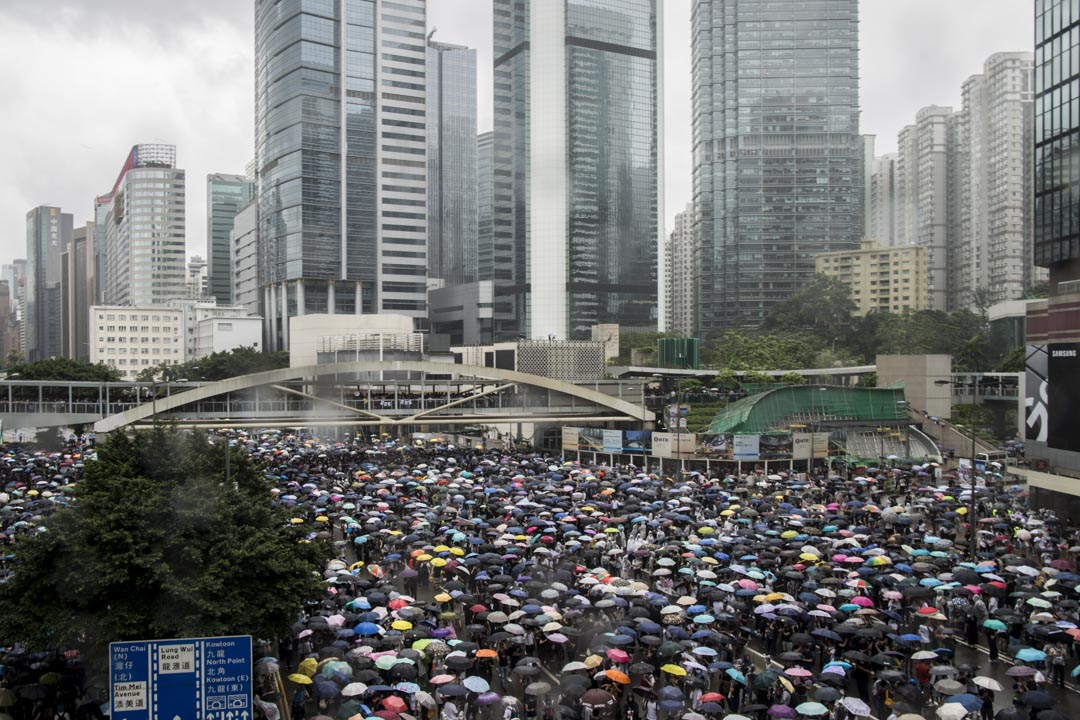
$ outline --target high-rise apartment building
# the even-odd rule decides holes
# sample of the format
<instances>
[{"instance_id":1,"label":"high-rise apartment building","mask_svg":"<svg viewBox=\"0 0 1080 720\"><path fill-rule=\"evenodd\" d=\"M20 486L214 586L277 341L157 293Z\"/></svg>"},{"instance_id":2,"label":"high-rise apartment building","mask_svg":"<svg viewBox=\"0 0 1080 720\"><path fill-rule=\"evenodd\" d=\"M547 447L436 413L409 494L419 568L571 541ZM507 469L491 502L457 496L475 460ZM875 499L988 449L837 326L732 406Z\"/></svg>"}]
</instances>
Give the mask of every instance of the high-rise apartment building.
<instances>
[{"instance_id":1,"label":"high-rise apartment building","mask_svg":"<svg viewBox=\"0 0 1080 720\"><path fill-rule=\"evenodd\" d=\"M207 176L207 248L208 292L222 305L233 304L233 294L231 254L231 233L236 214L252 200L254 189L254 180L243 175L211 174Z\"/></svg>"},{"instance_id":2,"label":"high-rise apartment building","mask_svg":"<svg viewBox=\"0 0 1080 720\"><path fill-rule=\"evenodd\" d=\"M896 208L896 183L897 153L892 153L875 158L871 176L869 202L870 209L867 236L878 241L882 246L889 247L897 244L894 219Z\"/></svg>"},{"instance_id":3,"label":"high-rise apartment building","mask_svg":"<svg viewBox=\"0 0 1080 720\"><path fill-rule=\"evenodd\" d=\"M110 305L144 305L159 304L184 293L185 221L185 171L176 167L176 146L160 144L139 144L132 148L110 192L98 198L95 214L98 218L104 209L105 267L104 299Z\"/></svg>"},{"instance_id":4,"label":"high-rise apartment building","mask_svg":"<svg viewBox=\"0 0 1080 720\"><path fill-rule=\"evenodd\" d=\"M95 223L89 222L82 226L74 229L71 241L61 254L61 301L63 310L62 319L62 353L64 357L85 361L89 360L89 309L94 304L93 291L96 286L94 255L94 244L96 236Z\"/></svg>"},{"instance_id":5,"label":"high-rise apartment building","mask_svg":"<svg viewBox=\"0 0 1080 720\"><path fill-rule=\"evenodd\" d=\"M950 159L954 146L950 141L951 107L931 106L919 110L914 124L905 127L899 132L895 182L896 211L895 215L895 245L919 245L927 249L927 288L929 310L948 310L948 242L954 209L950 200Z\"/></svg>"},{"instance_id":6,"label":"high-rise apartment building","mask_svg":"<svg viewBox=\"0 0 1080 720\"><path fill-rule=\"evenodd\" d=\"M863 233L864 142L859 130L858 54L858 0L809 0L797 3L780 0L694 0L692 15L694 201L701 273L698 329L703 334L760 326L771 308L796 292L814 273L814 255L823 252L856 248Z\"/></svg>"},{"instance_id":7,"label":"high-rise apartment building","mask_svg":"<svg viewBox=\"0 0 1080 720\"><path fill-rule=\"evenodd\" d=\"M268 350L287 349L289 318L309 314L395 313L412 317L418 326L425 323L427 258L426 0L365 0L297 2L255 0L256 160L260 276Z\"/></svg>"},{"instance_id":8,"label":"high-rise apartment building","mask_svg":"<svg viewBox=\"0 0 1080 720\"><path fill-rule=\"evenodd\" d=\"M495 283L495 335L498 339L525 337L589 338L593 324L617 324L624 330L652 330L657 326L657 281L658 189L657 184L658 44L656 0L494 0L494 192L495 202L492 277Z\"/></svg>"},{"instance_id":9,"label":"high-rise apartment building","mask_svg":"<svg viewBox=\"0 0 1080 720\"><path fill-rule=\"evenodd\" d=\"M492 280L494 275L494 136L493 132L486 132L479 135L477 139L477 234L477 277Z\"/></svg>"},{"instance_id":10,"label":"high-rise apartment building","mask_svg":"<svg viewBox=\"0 0 1080 720\"><path fill-rule=\"evenodd\" d=\"M446 286L460 285L477 280L477 159L476 50L467 47L429 41L427 52L427 146L428 277L442 279Z\"/></svg>"},{"instance_id":11,"label":"high-rise apartment building","mask_svg":"<svg viewBox=\"0 0 1080 720\"><path fill-rule=\"evenodd\" d=\"M71 242L73 230L73 216L53 206L40 206L27 212L27 256L24 321L25 329L24 353L29 362L63 356L62 318L62 254Z\"/></svg>"},{"instance_id":12,"label":"high-rise apartment building","mask_svg":"<svg viewBox=\"0 0 1080 720\"><path fill-rule=\"evenodd\" d=\"M694 236L693 206L688 204L683 211L676 214L672 230L666 243L665 252L665 331L677 333L685 337L694 336L697 317L697 288L700 281L697 266L697 247Z\"/></svg>"},{"instance_id":13,"label":"high-rise apartment building","mask_svg":"<svg viewBox=\"0 0 1080 720\"><path fill-rule=\"evenodd\" d=\"M1032 285L1046 279L1046 272L1036 267L1032 259L1033 117L1033 62L1031 52L996 53L986 61L983 73L970 77L962 86L962 107L956 117L956 201L961 209L958 225L950 243L950 308L967 308L1021 298Z\"/></svg>"}]
</instances>

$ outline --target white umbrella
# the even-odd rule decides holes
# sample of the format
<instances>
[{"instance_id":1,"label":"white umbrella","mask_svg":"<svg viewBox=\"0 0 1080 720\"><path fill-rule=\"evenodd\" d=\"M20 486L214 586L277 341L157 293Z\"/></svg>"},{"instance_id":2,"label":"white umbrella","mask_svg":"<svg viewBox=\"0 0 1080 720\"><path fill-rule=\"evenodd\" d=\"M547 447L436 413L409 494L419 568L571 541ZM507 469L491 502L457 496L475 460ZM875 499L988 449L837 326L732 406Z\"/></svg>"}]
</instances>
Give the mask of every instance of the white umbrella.
<instances>
[{"instance_id":1,"label":"white umbrella","mask_svg":"<svg viewBox=\"0 0 1080 720\"><path fill-rule=\"evenodd\" d=\"M973 683L977 686L989 689L996 692L1000 692L1003 691L1003 686L994 678L983 676L977 676L973 678Z\"/></svg>"}]
</instances>

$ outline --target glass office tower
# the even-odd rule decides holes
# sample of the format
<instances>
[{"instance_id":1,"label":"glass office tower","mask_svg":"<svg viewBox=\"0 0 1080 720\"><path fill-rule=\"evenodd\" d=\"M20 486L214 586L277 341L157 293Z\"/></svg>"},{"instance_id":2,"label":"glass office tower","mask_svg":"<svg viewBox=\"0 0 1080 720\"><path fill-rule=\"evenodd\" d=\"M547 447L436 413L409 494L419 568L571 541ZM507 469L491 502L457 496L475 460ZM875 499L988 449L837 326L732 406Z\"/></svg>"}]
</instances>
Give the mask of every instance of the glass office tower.
<instances>
[{"instance_id":1,"label":"glass office tower","mask_svg":"<svg viewBox=\"0 0 1080 720\"><path fill-rule=\"evenodd\" d=\"M494 229L495 333L499 338L528 337L588 338L593 324L617 323L626 330L655 330L657 323L657 77L657 4L655 0L560 0L556 1L496 0L494 18L495 92L495 198Z\"/></svg>"},{"instance_id":2,"label":"glass office tower","mask_svg":"<svg viewBox=\"0 0 1080 720\"><path fill-rule=\"evenodd\" d=\"M858 63L858 0L695 0L692 13L694 203L698 210L696 229L700 250L698 331L710 335L727 329L760 327L771 307L795 293L814 274L814 256L820 252L855 249L862 234L863 143L859 130Z\"/></svg>"},{"instance_id":3,"label":"glass office tower","mask_svg":"<svg viewBox=\"0 0 1080 720\"><path fill-rule=\"evenodd\" d=\"M426 0L306 0L302 3L277 0L255 0L256 156L260 281L269 349L287 349L289 318L312 313L392 313L412 316L419 328L426 324L427 224L426 201Z\"/></svg>"},{"instance_id":4,"label":"glass office tower","mask_svg":"<svg viewBox=\"0 0 1080 720\"><path fill-rule=\"evenodd\" d=\"M234 301L233 272L231 257L231 236L236 216L251 200L254 188L254 182L245 176L225 174L212 174L207 176L207 253L209 293L223 306L232 305Z\"/></svg>"}]
</instances>

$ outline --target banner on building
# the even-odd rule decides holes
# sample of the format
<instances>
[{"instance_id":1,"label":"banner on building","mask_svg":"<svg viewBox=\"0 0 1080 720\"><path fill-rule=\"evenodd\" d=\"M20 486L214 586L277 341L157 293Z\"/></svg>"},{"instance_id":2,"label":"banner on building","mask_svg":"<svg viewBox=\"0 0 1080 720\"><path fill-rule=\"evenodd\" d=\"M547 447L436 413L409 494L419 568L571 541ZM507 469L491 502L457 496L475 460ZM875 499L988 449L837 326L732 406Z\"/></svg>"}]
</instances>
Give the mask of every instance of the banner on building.
<instances>
[{"instance_id":1,"label":"banner on building","mask_svg":"<svg viewBox=\"0 0 1080 720\"><path fill-rule=\"evenodd\" d=\"M602 448L604 452L613 453L621 453L623 449L623 431L619 430L614 430L604 429L602 433Z\"/></svg>"},{"instance_id":2,"label":"banner on building","mask_svg":"<svg viewBox=\"0 0 1080 720\"><path fill-rule=\"evenodd\" d=\"M1047 396L1054 398L1047 407L1048 429L1046 441L1050 448L1069 451L1080 451L1080 436L1076 419L1080 414L1080 343L1057 343L1049 346L1047 381Z\"/></svg>"},{"instance_id":3,"label":"banner on building","mask_svg":"<svg viewBox=\"0 0 1080 720\"><path fill-rule=\"evenodd\" d=\"M601 428L578 428L578 450L586 451L599 452L604 450L604 430Z\"/></svg>"},{"instance_id":4,"label":"banner on building","mask_svg":"<svg viewBox=\"0 0 1080 720\"><path fill-rule=\"evenodd\" d=\"M829 457L829 447L830 433L826 432L817 432L812 434L812 457L815 459L824 459Z\"/></svg>"},{"instance_id":5,"label":"banner on building","mask_svg":"<svg viewBox=\"0 0 1080 720\"><path fill-rule=\"evenodd\" d=\"M654 433L652 435L652 456L662 458L694 457L696 449L696 435L689 433Z\"/></svg>"},{"instance_id":6,"label":"banner on building","mask_svg":"<svg viewBox=\"0 0 1080 720\"><path fill-rule=\"evenodd\" d=\"M810 460L813 456L814 439L813 434L807 433L794 433L792 436L792 458L795 460Z\"/></svg>"},{"instance_id":7,"label":"banner on building","mask_svg":"<svg viewBox=\"0 0 1080 720\"><path fill-rule=\"evenodd\" d=\"M1025 438L1030 441L1047 442L1049 431L1048 371L1049 367L1048 348L1044 345L1027 345L1026 352L1025 412Z\"/></svg>"},{"instance_id":8,"label":"banner on building","mask_svg":"<svg viewBox=\"0 0 1080 720\"><path fill-rule=\"evenodd\" d=\"M651 432L647 431L633 430L628 430L622 432L623 452L628 453L638 453L643 454L647 453L651 447Z\"/></svg>"},{"instance_id":9,"label":"banner on building","mask_svg":"<svg viewBox=\"0 0 1080 720\"><path fill-rule=\"evenodd\" d=\"M760 459L760 435L733 435L733 459L738 460L756 460Z\"/></svg>"},{"instance_id":10,"label":"banner on building","mask_svg":"<svg viewBox=\"0 0 1080 720\"><path fill-rule=\"evenodd\" d=\"M573 427L568 427L564 426L562 429L562 449L565 451L575 451L579 450L578 439L579 428Z\"/></svg>"}]
</instances>

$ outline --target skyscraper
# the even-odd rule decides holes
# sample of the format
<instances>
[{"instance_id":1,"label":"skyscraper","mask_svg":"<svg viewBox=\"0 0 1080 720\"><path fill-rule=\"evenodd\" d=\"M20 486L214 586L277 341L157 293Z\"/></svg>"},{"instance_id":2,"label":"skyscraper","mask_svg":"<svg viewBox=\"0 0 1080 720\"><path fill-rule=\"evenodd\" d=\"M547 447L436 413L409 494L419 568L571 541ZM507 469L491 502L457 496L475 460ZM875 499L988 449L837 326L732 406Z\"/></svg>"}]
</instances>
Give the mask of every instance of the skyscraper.
<instances>
[{"instance_id":1,"label":"skyscraper","mask_svg":"<svg viewBox=\"0 0 1080 720\"><path fill-rule=\"evenodd\" d=\"M948 245L949 235L959 211L950 194L951 168L954 164L955 144L952 140L953 108L940 106L929 106L918 111L915 123L904 127L898 135L898 158L896 164L896 198L895 229L896 245L919 245L927 248L927 288L929 309L944 311L948 310Z\"/></svg>"},{"instance_id":2,"label":"skyscraper","mask_svg":"<svg viewBox=\"0 0 1080 720\"><path fill-rule=\"evenodd\" d=\"M468 283L477 280L477 171L476 50L465 47L429 41L427 55L428 265L428 277L443 279L448 286Z\"/></svg>"},{"instance_id":3,"label":"skyscraper","mask_svg":"<svg viewBox=\"0 0 1080 720\"><path fill-rule=\"evenodd\" d=\"M859 133L858 56L858 0L811 0L795 3L779 0L695 0L692 11L694 200L701 254L700 332L711 335L729 328L759 327L772 307L792 295L813 275L816 253L857 248L863 225L863 140Z\"/></svg>"},{"instance_id":4,"label":"skyscraper","mask_svg":"<svg viewBox=\"0 0 1080 720\"><path fill-rule=\"evenodd\" d=\"M169 299L183 294L185 285L185 171L176 168L176 146L160 144L139 144L132 148L110 192L98 198L95 215L104 211L106 276L103 291L105 302L112 305L143 305L161 304Z\"/></svg>"},{"instance_id":5,"label":"skyscraper","mask_svg":"<svg viewBox=\"0 0 1080 720\"><path fill-rule=\"evenodd\" d=\"M478 221L477 244L477 277L492 280L494 275L494 183L494 136L491 131L479 135L477 139L477 212Z\"/></svg>"},{"instance_id":6,"label":"skyscraper","mask_svg":"<svg viewBox=\"0 0 1080 720\"><path fill-rule=\"evenodd\" d=\"M495 95L494 99L495 203L494 229L495 333L498 338L529 337L589 338L592 325L617 323L625 330L652 330L657 326L657 136L657 0L496 0L494 10Z\"/></svg>"},{"instance_id":7,"label":"skyscraper","mask_svg":"<svg viewBox=\"0 0 1080 720\"><path fill-rule=\"evenodd\" d=\"M233 296L230 236L236 214L251 201L254 190L254 180L241 175L211 174L207 176L207 255L208 287L210 295L216 298L219 305L232 305Z\"/></svg>"},{"instance_id":8,"label":"skyscraper","mask_svg":"<svg viewBox=\"0 0 1080 720\"><path fill-rule=\"evenodd\" d=\"M27 360L32 362L61 356L63 351L62 322L63 313L61 289L62 273L61 255L71 243L73 231L73 219L71 214L61 212L60 208L49 206L38 206L27 213L27 260L24 315L25 335L24 351Z\"/></svg>"},{"instance_id":9,"label":"skyscraper","mask_svg":"<svg viewBox=\"0 0 1080 720\"><path fill-rule=\"evenodd\" d=\"M698 254L693 231L694 217L693 206L689 204L674 217L674 226L666 243L665 254L665 285L666 299L665 308L666 316L665 331L677 333L685 337L694 336L696 319L698 274L696 263Z\"/></svg>"},{"instance_id":10,"label":"skyscraper","mask_svg":"<svg viewBox=\"0 0 1080 720\"><path fill-rule=\"evenodd\" d=\"M287 349L289 317L319 313L392 313L409 315L421 326L426 318L427 228L426 197L426 0L361 0L285 3L274 0L255 0L256 154L260 281L269 349Z\"/></svg>"},{"instance_id":11,"label":"skyscraper","mask_svg":"<svg viewBox=\"0 0 1080 720\"><path fill-rule=\"evenodd\" d=\"M874 159L870 183L869 210L869 223L865 234L870 238L876 240L885 248L896 244L894 215L896 210L896 172L897 156L895 152Z\"/></svg>"},{"instance_id":12,"label":"skyscraper","mask_svg":"<svg viewBox=\"0 0 1080 720\"><path fill-rule=\"evenodd\" d=\"M74 229L71 241L61 254L62 352L64 357L85 361L89 360L89 309L94 304L92 294L95 284L94 246L96 231L94 222L89 222L82 226Z\"/></svg>"},{"instance_id":13,"label":"skyscraper","mask_svg":"<svg viewBox=\"0 0 1080 720\"><path fill-rule=\"evenodd\" d=\"M1046 279L1045 271L1033 264L1032 228L1033 102L1034 97L1032 53L1025 52L996 53L985 62L983 72L969 78L962 86L962 107L956 121L957 184L955 194L963 212L950 246L950 309L975 308L977 296L981 302L991 303L1020 298L1036 283Z\"/></svg>"}]
</instances>

